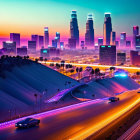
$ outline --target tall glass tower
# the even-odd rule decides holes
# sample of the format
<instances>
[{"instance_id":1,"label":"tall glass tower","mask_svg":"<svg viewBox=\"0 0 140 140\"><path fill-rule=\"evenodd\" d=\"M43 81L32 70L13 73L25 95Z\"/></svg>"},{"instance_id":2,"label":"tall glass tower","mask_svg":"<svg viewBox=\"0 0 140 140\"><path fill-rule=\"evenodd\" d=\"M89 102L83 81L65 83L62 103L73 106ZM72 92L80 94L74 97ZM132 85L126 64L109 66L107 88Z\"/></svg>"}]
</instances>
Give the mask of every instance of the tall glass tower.
<instances>
[{"instance_id":1,"label":"tall glass tower","mask_svg":"<svg viewBox=\"0 0 140 140\"><path fill-rule=\"evenodd\" d=\"M85 39L85 43L86 47L89 47L94 46L94 34L93 21L93 15L92 14L88 14L87 18L86 27Z\"/></svg>"},{"instance_id":2,"label":"tall glass tower","mask_svg":"<svg viewBox=\"0 0 140 140\"><path fill-rule=\"evenodd\" d=\"M79 43L79 31L77 17L77 11L73 10L71 14L70 28L70 38L72 39L76 39L76 44L78 47Z\"/></svg>"},{"instance_id":3,"label":"tall glass tower","mask_svg":"<svg viewBox=\"0 0 140 140\"><path fill-rule=\"evenodd\" d=\"M49 44L49 31L48 27L45 27L44 30L44 38L45 44L45 48L47 48Z\"/></svg>"},{"instance_id":4,"label":"tall glass tower","mask_svg":"<svg viewBox=\"0 0 140 140\"><path fill-rule=\"evenodd\" d=\"M111 13L105 13L104 23L103 30L104 41L104 45L110 45L111 34L112 30L111 16Z\"/></svg>"}]
</instances>

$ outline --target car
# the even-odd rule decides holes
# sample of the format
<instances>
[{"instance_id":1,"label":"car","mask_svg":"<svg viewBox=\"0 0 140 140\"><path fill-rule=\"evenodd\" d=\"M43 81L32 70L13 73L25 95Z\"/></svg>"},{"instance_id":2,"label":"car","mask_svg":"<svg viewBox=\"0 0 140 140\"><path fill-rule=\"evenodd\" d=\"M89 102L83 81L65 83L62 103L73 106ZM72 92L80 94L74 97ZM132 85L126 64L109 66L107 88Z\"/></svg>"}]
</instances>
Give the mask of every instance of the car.
<instances>
[{"instance_id":1,"label":"car","mask_svg":"<svg viewBox=\"0 0 140 140\"><path fill-rule=\"evenodd\" d=\"M114 102L119 101L119 98L117 97L110 97L109 100L110 102Z\"/></svg>"},{"instance_id":2,"label":"car","mask_svg":"<svg viewBox=\"0 0 140 140\"><path fill-rule=\"evenodd\" d=\"M140 91L136 92L139 93L140 93Z\"/></svg>"},{"instance_id":3,"label":"car","mask_svg":"<svg viewBox=\"0 0 140 140\"><path fill-rule=\"evenodd\" d=\"M25 120L20 121L15 124L15 127L20 128L26 128L35 126L39 125L40 121L39 119L30 118L26 118Z\"/></svg>"}]
</instances>

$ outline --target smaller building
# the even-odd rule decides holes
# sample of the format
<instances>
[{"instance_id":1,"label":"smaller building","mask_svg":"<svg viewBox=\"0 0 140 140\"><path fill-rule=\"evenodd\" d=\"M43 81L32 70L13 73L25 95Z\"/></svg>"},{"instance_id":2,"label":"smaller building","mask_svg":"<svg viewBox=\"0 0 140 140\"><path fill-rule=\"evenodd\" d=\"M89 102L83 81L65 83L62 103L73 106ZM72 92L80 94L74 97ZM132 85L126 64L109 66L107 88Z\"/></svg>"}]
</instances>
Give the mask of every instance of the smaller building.
<instances>
[{"instance_id":1,"label":"smaller building","mask_svg":"<svg viewBox=\"0 0 140 140\"><path fill-rule=\"evenodd\" d=\"M126 41L126 46L127 48L131 48L131 41L126 40L128 41Z\"/></svg>"},{"instance_id":2,"label":"smaller building","mask_svg":"<svg viewBox=\"0 0 140 140\"><path fill-rule=\"evenodd\" d=\"M103 45L103 38L98 38L98 44L99 46Z\"/></svg>"},{"instance_id":3,"label":"smaller building","mask_svg":"<svg viewBox=\"0 0 140 140\"><path fill-rule=\"evenodd\" d=\"M135 38L135 43L137 52L138 51L140 51L140 35L137 35Z\"/></svg>"},{"instance_id":4,"label":"smaller building","mask_svg":"<svg viewBox=\"0 0 140 140\"><path fill-rule=\"evenodd\" d=\"M117 64L120 65L124 65L126 62L126 53L117 53Z\"/></svg>"},{"instance_id":5,"label":"smaller building","mask_svg":"<svg viewBox=\"0 0 140 140\"><path fill-rule=\"evenodd\" d=\"M36 47L36 41L28 41L28 54L35 54L36 53L36 49L37 45Z\"/></svg>"},{"instance_id":6,"label":"smaller building","mask_svg":"<svg viewBox=\"0 0 140 140\"><path fill-rule=\"evenodd\" d=\"M45 47L44 46L44 36L39 36L39 48Z\"/></svg>"},{"instance_id":7,"label":"smaller building","mask_svg":"<svg viewBox=\"0 0 140 140\"><path fill-rule=\"evenodd\" d=\"M69 38L68 41L68 45L70 49L76 49L76 39L73 38Z\"/></svg>"},{"instance_id":8,"label":"smaller building","mask_svg":"<svg viewBox=\"0 0 140 140\"><path fill-rule=\"evenodd\" d=\"M16 42L10 41L5 41L7 42L3 42L3 47L5 50L5 55L13 55L11 56L16 55Z\"/></svg>"},{"instance_id":9,"label":"smaller building","mask_svg":"<svg viewBox=\"0 0 140 140\"><path fill-rule=\"evenodd\" d=\"M140 52L136 51L130 51L130 56L131 64L135 66L140 66L140 55L138 53Z\"/></svg>"},{"instance_id":10,"label":"smaller building","mask_svg":"<svg viewBox=\"0 0 140 140\"><path fill-rule=\"evenodd\" d=\"M54 47L49 46L48 49L44 48L40 49L40 57L46 58L49 57L58 57L60 54L60 49L58 49Z\"/></svg>"},{"instance_id":11,"label":"smaller building","mask_svg":"<svg viewBox=\"0 0 140 140\"><path fill-rule=\"evenodd\" d=\"M102 45L100 46L99 55L99 60L100 64L105 65L115 65L116 63L116 46L114 45Z\"/></svg>"},{"instance_id":12,"label":"smaller building","mask_svg":"<svg viewBox=\"0 0 140 140\"><path fill-rule=\"evenodd\" d=\"M119 41L115 41L116 46L118 49L119 45Z\"/></svg>"},{"instance_id":13,"label":"smaller building","mask_svg":"<svg viewBox=\"0 0 140 140\"><path fill-rule=\"evenodd\" d=\"M60 49L63 50L64 50L64 42L60 42Z\"/></svg>"},{"instance_id":14,"label":"smaller building","mask_svg":"<svg viewBox=\"0 0 140 140\"><path fill-rule=\"evenodd\" d=\"M17 55L22 56L27 56L27 47L23 46L25 47L19 48L17 48Z\"/></svg>"},{"instance_id":15,"label":"smaller building","mask_svg":"<svg viewBox=\"0 0 140 140\"><path fill-rule=\"evenodd\" d=\"M42 48L41 50L40 48L40 57L47 58L45 57L49 57L49 49Z\"/></svg>"}]
</instances>

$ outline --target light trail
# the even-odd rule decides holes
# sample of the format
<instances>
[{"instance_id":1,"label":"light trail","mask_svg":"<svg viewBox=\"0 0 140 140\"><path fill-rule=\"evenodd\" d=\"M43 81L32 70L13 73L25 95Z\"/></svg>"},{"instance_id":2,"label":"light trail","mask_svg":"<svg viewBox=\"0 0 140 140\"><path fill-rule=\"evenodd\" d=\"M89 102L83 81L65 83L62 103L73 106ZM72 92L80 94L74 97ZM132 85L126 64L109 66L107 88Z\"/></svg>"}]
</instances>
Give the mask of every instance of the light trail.
<instances>
[{"instance_id":1,"label":"light trail","mask_svg":"<svg viewBox=\"0 0 140 140\"><path fill-rule=\"evenodd\" d=\"M119 69L123 69L136 70L140 70L140 67L130 67L118 66L104 65L100 65L86 64L72 63L66 63L64 64L69 64L77 66L87 66L96 67L107 68L114 67ZM52 63L57 64L55 63L62 64L59 62L49 62L41 61L37 61L40 63L45 64L50 64Z\"/></svg>"},{"instance_id":2,"label":"light trail","mask_svg":"<svg viewBox=\"0 0 140 140\"><path fill-rule=\"evenodd\" d=\"M36 114L24 117L10 121L2 123L0 123L0 128L2 128L10 126L14 124L19 121L20 121L29 117L30 118L36 118L45 117L57 114L58 113L59 113L75 109L83 107L89 105L98 103L104 101L108 100L108 96L107 98L98 99L89 101L76 104L75 104L68 106L52 110L41 113Z\"/></svg>"},{"instance_id":3,"label":"light trail","mask_svg":"<svg viewBox=\"0 0 140 140\"><path fill-rule=\"evenodd\" d=\"M114 121L124 114L130 110L140 102L140 98L139 98L136 100L131 104L125 108L109 117L106 119L100 122L96 125L86 130L85 129L77 134L77 135L72 136L70 139L71 140L75 140L79 139L77 140L82 140L94 134L103 128L104 128L112 122Z\"/></svg>"}]
</instances>

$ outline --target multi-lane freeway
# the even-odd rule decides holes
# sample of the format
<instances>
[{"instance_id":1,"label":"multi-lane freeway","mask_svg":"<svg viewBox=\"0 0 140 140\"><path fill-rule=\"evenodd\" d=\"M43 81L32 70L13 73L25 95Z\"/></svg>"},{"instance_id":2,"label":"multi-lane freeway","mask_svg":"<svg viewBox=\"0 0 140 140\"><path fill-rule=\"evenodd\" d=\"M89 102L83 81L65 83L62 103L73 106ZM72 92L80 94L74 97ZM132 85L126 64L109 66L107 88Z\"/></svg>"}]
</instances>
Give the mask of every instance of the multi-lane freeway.
<instances>
[{"instance_id":1,"label":"multi-lane freeway","mask_svg":"<svg viewBox=\"0 0 140 140\"><path fill-rule=\"evenodd\" d=\"M27 129L24 129L20 130L15 128L14 124L9 125L0 128L0 140L9 140L7 139L14 140L29 140L27 139L34 140L67 140L71 139L78 140L84 139L91 135L93 135L103 128L106 129L106 125L107 126L115 120L116 120L120 119L123 114L129 111L136 105L140 102L140 94L137 93L138 90L134 90L132 91L128 91L122 94L118 95L120 99L120 101L112 103L109 103L107 98L95 100L96 101L91 101L85 102L67 107L62 108L58 110L55 110L49 113L44 113L41 117L37 116L41 121L40 126Z\"/></svg>"}]
</instances>

